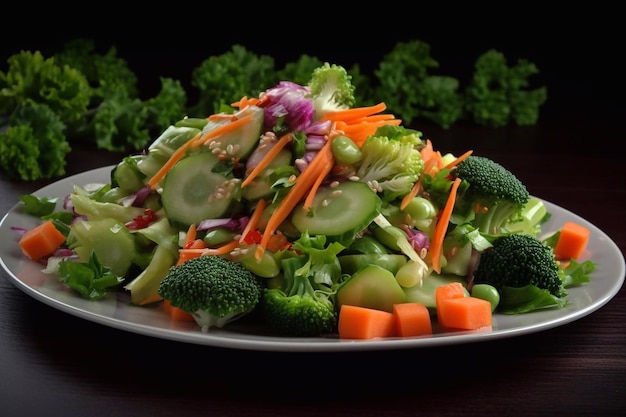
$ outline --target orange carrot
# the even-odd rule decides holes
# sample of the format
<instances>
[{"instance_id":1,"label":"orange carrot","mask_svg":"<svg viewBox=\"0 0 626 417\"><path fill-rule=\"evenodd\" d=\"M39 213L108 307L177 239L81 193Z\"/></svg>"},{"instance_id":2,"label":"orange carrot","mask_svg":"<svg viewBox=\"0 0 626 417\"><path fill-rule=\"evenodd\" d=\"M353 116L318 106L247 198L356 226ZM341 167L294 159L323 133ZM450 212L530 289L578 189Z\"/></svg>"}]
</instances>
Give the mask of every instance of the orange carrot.
<instances>
[{"instance_id":1,"label":"orange carrot","mask_svg":"<svg viewBox=\"0 0 626 417\"><path fill-rule=\"evenodd\" d=\"M395 320L395 326L397 335L403 337L428 335L432 334L432 324L429 309L423 304L419 303L409 302L410 303L393 304L393 313Z\"/></svg>"},{"instance_id":2,"label":"orange carrot","mask_svg":"<svg viewBox=\"0 0 626 417\"><path fill-rule=\"evenodd\" d=\"M261 259L271 237L281 224L290 214L297 205L311 188L319 176L323 173L328 161L333 159L331 147L331 140L327 140L316 156L296 179L294 184L289 190L283 199L279 202L278 206L271 215L264 230L262 238L255 252L255 256L257 260Z\"/></svg>"},{"instance_id":3,"label":"orange carrot","mask_svg":"<svg viewBox=\"0 0 626 417\"><path fill-rule=\"evenodd\" d=\"M163 305L166 312L173 320L178 321L196 321L191 314L179 308L172 305L168 300L164 300Z\"/></svg>"},{"instance_id":4,"label":"orange carrot","mask_svg":"<svg viewBox=\"0 0 626 417\"><path fill-rule=\"evenodd\" d=\"M567 260L580 258L587 246L591 232L590 229L580 224L570 221L566 221L562 227L556 244L554 250L555 257L559 260Z\"/></svg>"},{"instance_id":5,"label":"orange carrot","mask_svg":"<svg viewBox=\"0 0 626 417\"><path fill-rule=\"evenodd\" d=\"M343 110L332 111L325 113L320 120L341 121L346 122L359 119L379 113L386 109L386 105L383 101L375 105L363 107L356 107Z\"/></svg>"},{"instance_id":6,"label":"orange carrot","mask_svg":"<svg viewBox=\"0 0 626 417\"><path fill-rule=\"evenodd\" d=\"M189 227L187 233L185 237L185 245L189 243L194 241L196 239L197 233L196 225L192 223Z\"/></svg>"},{"instance_id":7,"label":"orange carrot","mask_svg":"<svg viewBox=\"0 0 626 417\"><path fill-rule=\"evenodd\" d=\"M431 264L435 272L440 273L441 269L440 258L443 251L443 243L453 209L456 199L456 192L461 182L461 178L456 178L453 183L450 192L450 194L437 222L430 244L429 253L431 260Z\"/></svg>"},{"instance_id":8,"label":"orange carrot","mask_svg":"<svg viewBox=\"0 0 626 417\"><path fill-rule=\"evenodd\" d=\"M239 241L240 245L244 243L248 234L253 230L255 230L258 228L258 224L263 212L266 208L267 204L266 200L260 199L257 203L251 216L249 220L241 234Z\"/></svg>"},{"instance_id":9,"label":"orange carrot","mask_svg":"<svg viewBox=\"0 0 626 417\"><path fill-rule=\"evenodd\" d=\"M179 256L187 256L189 257L214 255L214 256L227 254L241 245L238 240L234 240L217 248L197 248L179 249Z\"/></svg>"},{"instance_id":10,"label":"orange carrot","mask_svg":"<svg viewBox=\"0 0 626 417\"><path fill-rule=\"evenodd\" d=\"M179 250L179 256L176 265L179 265L190 259L201 255L197 252L189 250L191 249L204 249L207 247L205 242L201 239L194 239L185 243L184 249Z\"/></svg>"},{"instance_id":11,"label":"orange carrot","mask_svg":"<svg viewBox=\"0 0 626 417\"><path fill-rule=\"evenodd\" d=\"M318 177L317 177L305 199L303 205L303 210L309 210L313 202L315 196L325 177L329 174L332 169L334 165L334 158L331 158L326 161L326 165L322 169Z\"/></svg>"},{"instance_id":12,"label":"orange carrot","mask_svg":"<svg viewBox=\"0 0 626 417\"><path fill-rule=\"evenodd\" d=\"M254 168L246 177L241 183L241 188L245 187L251 183L271 162L280 152L287 144L293 140L293 134L290 132L281 137L267 153L263 157Z\"/></svg>"},{"instance_id":13,"label":"orange carrot","mask_svg":"<svg viewBox=\"0 0 626 417\"><path fill-rule=\"evenodd\" d=\"M201 136L199 132L195 137L191 139L182 145L177 149L174 152L161 168L157 172L148 182L151 189L155 189L157 185L171 168L185 155L187 151L196 140Z\"/></svg>"},{"instance_id":14,"label":"orange carrot","mask_svg":"<svg viewBox=\"0 0 626 417\"><path fill-rule=\"evenodd\" d=\"M241 109L248 106L257 105L261 100L258 98L249 98L245 96L238 101L231 104L232 107L240 108Z\"/></svg>"},{"instance_id":15,"label":"orange carrot","mask_svg":"<svg viewBox=\"0 0 626 417\"><path fill-rule=\"evenodd\" d=\"M251 120L253 116L251 113L240 118L236 118L229 122L216 127L208 132L203 136L194 140L191 146L195 148L206 143L219 136L229 132L247 123Z\"/></svg>"},{"instance_id":16,"label":"orange carrot","mask_svg":"<svg viewBox=\"0 0 626 417\"><path fill-rule=\"evenodd\" d=\"M473 153L473 150L468 150L463 154L447 164L447 165L442 168L446 169L450 169L455 166L457 165L468 157Z\"/></svg>"},{"instance_id":17,"label":"orange carrot","mask_svg":"<svg viewBox=\"0 0 626 417\"><path fill-rule=\"evenodd\" d=\"M429 173L436 162L436 160L432 158L425 162L423 170L418 179L414 184L410 192L406 195L403 198L400 205L400 208L403 209L410 203L412 199L418 195L421 188L422 179L424 174Z\"/></svg>"},{"instance_id":18,"label":"orange carrot","mask_svg":"<svg viewBox=\"0 0 626 417\"><path fill-rule=\"evenodd\" d=\"M66 238L54 225L51 220L47 220L24 233L19 240L19 246L24 254L31 260L36 261L44 257L51 255L65 242Z\"/></svg>"},{"instance_id":19,"label":"orange carrot","mask_svg":"<svg viewBox=\"0 0 626 417\"><path fill-rule=\"evenodd\" d=\"M340 307L338 322L338 333L340 339L369 339L383 337L391 337L396 335L394 315L390 312L364 307L345 304Z\"/></svg>"},{"instance_id":20,"label":"orange carrot","mask_svg":"<svg viewBox=\"0 0 626 417\"><path fill-rule=\"evenodd\" d=\"M492 315L490 302L486 300L469 296L464 297L450 298L444 298L437 303L437 315L439 323L443 328L447 328L467 330L474 330L491 326L492 324Z\"/></svg>"}]
</instances>

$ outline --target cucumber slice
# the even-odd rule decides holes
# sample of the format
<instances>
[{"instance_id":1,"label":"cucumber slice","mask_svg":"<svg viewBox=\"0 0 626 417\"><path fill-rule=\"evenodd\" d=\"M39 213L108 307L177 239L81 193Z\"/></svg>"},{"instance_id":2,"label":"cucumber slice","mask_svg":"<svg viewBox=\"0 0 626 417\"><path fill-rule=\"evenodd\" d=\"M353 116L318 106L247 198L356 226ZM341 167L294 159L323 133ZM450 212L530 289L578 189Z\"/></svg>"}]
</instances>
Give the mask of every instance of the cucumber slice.
<instances>
[{"instance_id":1,"label":"cucumber slice","mask_svg":"<svg viewBox=\"0 0 626 417\"><path fill-rule=\"evenodd\" d=\"M218 136L213 139L214 146L228 153L230 157L238 158L242 159L248 156L258 144L260 139L264 122L264 109L254 106L249 106L234 114L239 119L252 114L252 118L250 122L244 124L224 134ZM221 121L209 121L202 131L203 136L204 135L226 123Z\"/></svg>"},{"instance_id":2,"label":"cucumber slice","mask_svg":"<svg viewBox=\"0 0 626 417\"><path fill-rule=\"evenodd\" d=\"M306 211L301 204L294 209L291 220L295 227L302 233L307 232L311 235L323 234L329 236L339 236L358 233L367 227L379 213L382 205L380 198L371 190L367 184L360 182L345 181L334 187L319 189L312 204L310 211Z\"/></svg>"},{"instance_id":3,"label":"cucumber slice","mask_svg":"<svg viewBox=\"0 0 626 417\"><path fill-rule=\"evenodd\" d=\"M196 136L201 130L190 127L181 127L169 126L149 147L146 155L137 160L137 169L142 173L148 177L153 176L165 163L178 148Z\"/></svg>"},{"instance_id":4,"label":"cucumber slice","mask_svg":"<svg viewBox=\"0 0 626 417\"><path fill-rule=\"evenodd\" d=\"M219 162L218 158L209 151L202 151L186 156L173 166L163 180L163 188L161 192L162 205L171 224L176 227L186 228L193 224L197 224L206 219L218 218L224 215L232 202L232 193L228 191L233 186L233 179L218 173L212 172L213 167Z\"/></svg>"}]
</instances>

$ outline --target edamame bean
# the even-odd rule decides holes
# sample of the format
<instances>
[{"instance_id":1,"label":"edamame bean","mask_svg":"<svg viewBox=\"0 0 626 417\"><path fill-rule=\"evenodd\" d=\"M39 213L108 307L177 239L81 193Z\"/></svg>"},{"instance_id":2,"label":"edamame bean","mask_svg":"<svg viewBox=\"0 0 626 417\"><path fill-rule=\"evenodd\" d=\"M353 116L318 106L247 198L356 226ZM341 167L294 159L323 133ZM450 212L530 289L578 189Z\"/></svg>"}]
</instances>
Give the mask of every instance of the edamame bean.
<instances>
[{"instance_id":1,"label":"edamame bean","mask_svg":"<svg viewBox=\"0 0 626 417\"><path fill-rule=\"evenodd\" d=\"M474 284L471 289L471 296L485 300L491 302L491 311L493 312L497 307L500 301L500 295L496 288L491 285L487 284Z\"/></svg>"},{"instance_id":2,"label":"edamame bean","mask_svg":"<svg viewBox=\"0 0 626 417\"><path fill-rule=\"evenodd\" d=\"M331 145L334 158L339 164L350 165L357 163L362 159L362 153L359 147L349 137L342 135L340 135L333 138Z\"/></svg>"}]
</instances>

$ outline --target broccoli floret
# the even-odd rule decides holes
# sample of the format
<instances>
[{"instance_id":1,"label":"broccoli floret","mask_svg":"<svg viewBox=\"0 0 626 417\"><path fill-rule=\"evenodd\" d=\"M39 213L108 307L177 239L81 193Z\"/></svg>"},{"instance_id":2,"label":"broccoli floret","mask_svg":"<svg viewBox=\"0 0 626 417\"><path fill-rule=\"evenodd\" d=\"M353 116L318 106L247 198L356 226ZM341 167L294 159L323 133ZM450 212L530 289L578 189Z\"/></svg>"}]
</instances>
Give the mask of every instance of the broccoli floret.
<instances>
[{"instance_id":1,"label":"broccoli floret","mask_svg":"<svg viewBox=\"0 0 626 417\"><path fill-rule=\"evenodd\" d=\"M179 265L172 267L159 285L158 294L173 305L191 314L204 333L212 327L221 328L253 311L259 302L261 295L261 290L255 275L238 263L219 256L206 255L191 259Z\"/></svg>"},{"instance_id":2,"label":"broccoli floret","mask_svg":"<svg viewBox=\"0 0 626 417\"><path fill-rule=\"evenodd\" d=\"M384 201L388 202L409 193L413 185L423 170L424 164L418 149L421 144L421 132L394 126L383 129L378 129L375 134L367 138L361 147L362 158L356 171L359 181L367 183L373 190L377 192Z\"/></svg>"},{"instance_id":3,"label":"broccoli floret","mask_svg":"<svg viewBox=\"0 0 626 417\"><path fill-rule=\"evenodd\" d=\"M351 77L344 67L334 64L330 64L326 62L322 66L315 68L308 84L310 91L308 97L312 99L315 113L315 119L320 119L326 112L346 109L355 104L355 88L352 84Z\"/></svg>"},{"instance_id":4,"label":"broccoli floret","mask_svg":"<svg viewBox=\"0 0 626 417\"><path fill-rule=\"evenodd\" d=\"M282 260L284 278L280 286L266 289L263 294L263 311L266 322L275 333L284 336L301 337L306 336L317 336L336 331L338 316L332 299L334 292L327 284L316 283L310 273L311 266L307 256L299 256Z\"/></svg>"},{"instance_id":5,"label":"broccoli floret","mask_svg":"<svg viewBox=\"0 0 626 417\"><path fill-rule=\"evenodd\" d=\"M454 176L462 179L467 184L458 190L463 190L457 196L455 211L471 219L470 223L482 233L496 235L507 232L506 227L508 223L514 223L522 220L521 214L530 196L525 186L513 173L494 161L486 157L472 155L460 162L453 172Z\"/></svg>"},{"instance_id":6,"label":"broccoli floret","mask_svg":"<svg viewBox=\"0 0 626 417\"><path fill-rule=\"evenodd\" d=\"M473 284L490 284L501 292L506 287L519 288L532 285L540 289L546 290L555 297L563 297L567 294L560 273L560 267L551 248L534 236L526 234L511 234L498 237L492 243L492 247L481 254L478 266L474 272Z\"/></svg>"}]
</instances>

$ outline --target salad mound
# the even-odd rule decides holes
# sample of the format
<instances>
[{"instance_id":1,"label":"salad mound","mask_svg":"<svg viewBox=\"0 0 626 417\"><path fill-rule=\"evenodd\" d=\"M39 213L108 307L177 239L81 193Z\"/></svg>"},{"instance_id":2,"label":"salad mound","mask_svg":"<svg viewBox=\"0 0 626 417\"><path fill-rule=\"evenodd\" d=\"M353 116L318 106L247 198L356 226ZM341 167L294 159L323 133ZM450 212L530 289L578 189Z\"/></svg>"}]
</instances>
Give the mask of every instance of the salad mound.
<instances>
[{"instance_id":1,"label":"salad mound","mask_svg":"<svg viewBox=\"0 0 626 417\"><path fill-rule=\"evenodd\" d=\"M141 306L164 303L168 312L183 308L176 317L198 318L197 309L183 310L195 293L180 294L162 286L186 264L197 257L224 257L239 277L242 265L256 279L256 287L219 284L234 299L250 298L239 291L260 291L254 310L268 330L283 336L319 336L350 328L350 334L370 334L353 329L371 320L389 320L401 311L399 304L419 304L435 320L440 313L463 326L485 326L491 313L518 314L566 305L566 288L588 282L595 265L591 260L559 259L553 249L569 235L556 230L541 239L542 225L549 216L541 200L532 197L514 174L490 159L467 152L461 155L440 152L420 131L403 126L401 120L388 113L384 102L371 106L356 106L351 78L342 66L327 63L314 70L306 86L285 80L254 97L244 97L221 112L203 118L185 117L169 127L141 154L125 156L112 170L109 183L76 186L56 214L49 200L24 195L26 208L46 206L47 213L37 212L66 237L39 257L46 262L46 271L86 298L96 301L114 290L129 293L131 305ZM564 290L556 296L540 284L547 281L535 276L512 290L484 279L476 287L473 279L482 255L492 250L498 240L511 235L526 235L548 252L543 269L557 272ZM226 326L251 312L247 307L244 314L198 321L203 330ZM384 313L375 319L341 314L344 304ZM525 261L518 251L510 251L506 260L512 268ZM397 316L404 327L412 319ZM432 332L422 316L420 327ZM387 327L383 337L396 334Z\"/></svg>"}]
</instances>

